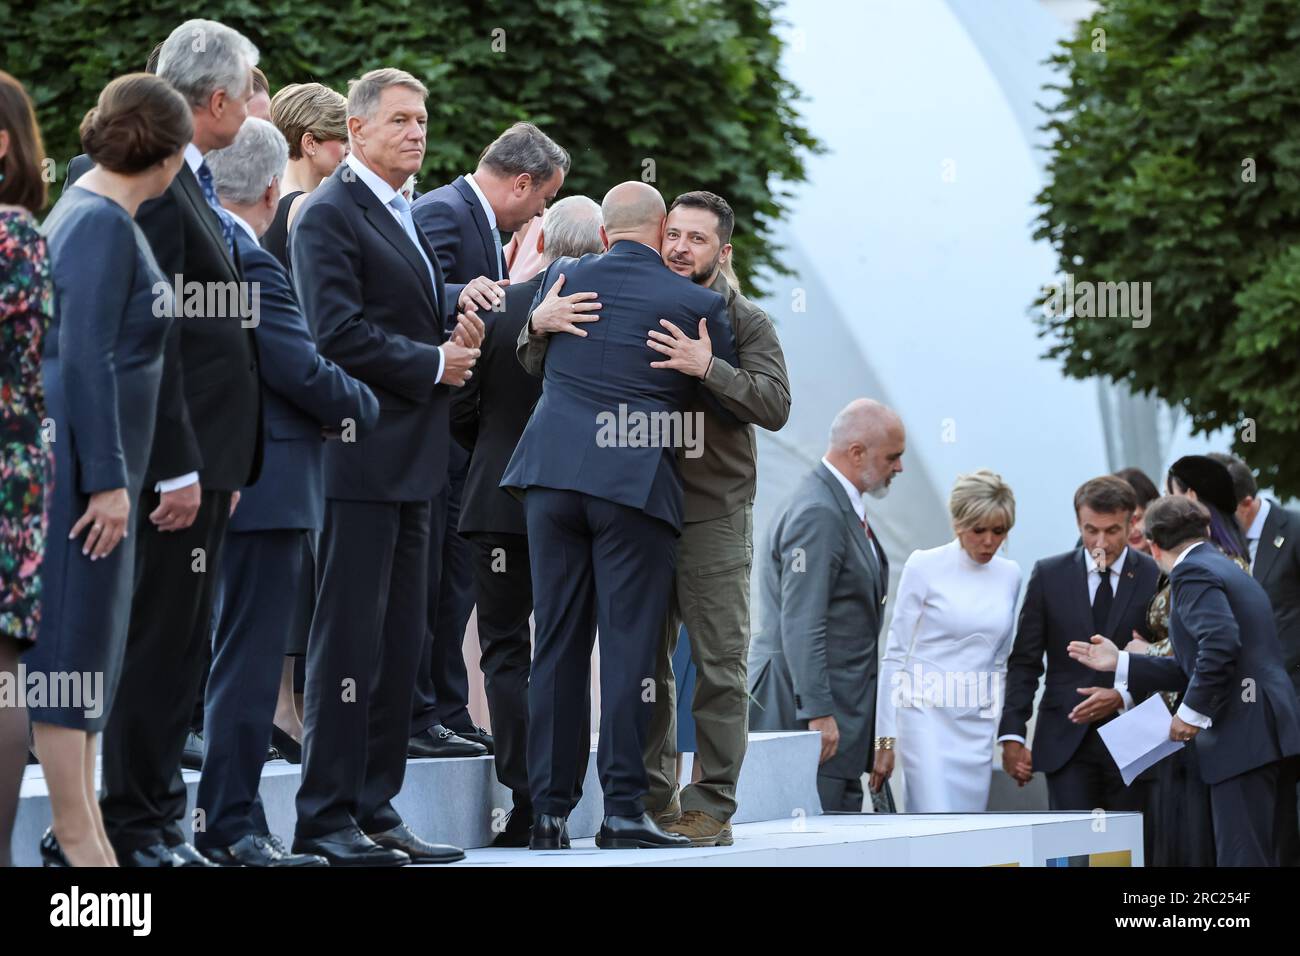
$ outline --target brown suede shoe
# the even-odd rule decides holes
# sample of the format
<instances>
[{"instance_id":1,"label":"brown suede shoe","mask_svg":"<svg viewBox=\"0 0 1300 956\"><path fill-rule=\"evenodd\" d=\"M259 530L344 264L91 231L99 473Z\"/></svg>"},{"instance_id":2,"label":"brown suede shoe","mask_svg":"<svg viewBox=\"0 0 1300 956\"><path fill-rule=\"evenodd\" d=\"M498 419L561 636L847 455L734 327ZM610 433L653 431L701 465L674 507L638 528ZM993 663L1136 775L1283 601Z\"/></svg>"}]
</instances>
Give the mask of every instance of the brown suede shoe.
<instances>
[{"instance_id":1,"label":"brown suede shoe","mask_svg":"<svg viewBox=\"0 0 1300 956\"><path fill-rule=\"evenodd\" d=\"M654 822L662 829L666 829L680 820L682 815L679 793L674 791L673 797L665 808L655 811L651 811L650 815Z\"/></svg>"},{"instance_id":2,"label":"brown suede shoe","mask_svg":"<svg viewBox=\"0 0 1300 956\"><path fill-rule=\"evenodd\" d=\"M683 813L677 822L665 827L668 832L688 836L692 845L697 847L728 846L733 845L733 831L730 823L721 821L702 811L690 810Z\"/></svg>"}]
</instances>

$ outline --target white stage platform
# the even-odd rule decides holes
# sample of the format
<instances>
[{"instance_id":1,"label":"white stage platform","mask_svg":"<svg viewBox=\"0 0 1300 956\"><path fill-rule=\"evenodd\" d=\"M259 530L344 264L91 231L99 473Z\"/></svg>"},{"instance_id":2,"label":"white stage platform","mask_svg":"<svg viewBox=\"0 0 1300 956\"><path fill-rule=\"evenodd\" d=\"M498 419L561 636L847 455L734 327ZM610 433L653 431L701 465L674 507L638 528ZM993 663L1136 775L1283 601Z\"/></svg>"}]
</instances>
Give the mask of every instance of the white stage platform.
<instances>
[{"instance_id":1,"label":"white stage platform","mask_svg":"<svg viewBox=\"0 0 1300 956\"><path fill-rule=\"evenodd\" d=\"M463 866L886 866L1142 866L1142 822L1139 813L1116 813L1100 819L1089 813L1018 812L974 814L894 814L822 815L815 785L820 735L808 732L752 733L738 788L734 847L673 850L600 851L592 843L603 813L594 750L590 761L582 799L568 821L575 848L569 851L494 850L488 846L510 803L509 795L495 780L491 757L409 761L404 789L394 804L414 830L427 839L471 848ZM39 865L37 842L50 820L48 793L39 766L27 767L13 840L16 865ZM271 830L287 840L293 835L299 768L279 760L265 765L260 790ZM193 822L203 820L194 810L199 773L185 771Z\"/></svg>"},{"instance_id":2,"label":"white stage platform","mask_svg":"<svg viewBox=\"0 0 1300 956\"><path fill-rule=\"evenodd\" d=\"M469 851L463 866L602 867L619 866L891 867L1068 866L1139 866L1143 864L1141 814L1117 813L1106 816L1104 832L1096 832L1093 813L1037 813L828 815L736 825L733 847L656 850L601 851L591 839L575 840L572 850L539 852L485 848Z\"/></svg>"}]
</instances>

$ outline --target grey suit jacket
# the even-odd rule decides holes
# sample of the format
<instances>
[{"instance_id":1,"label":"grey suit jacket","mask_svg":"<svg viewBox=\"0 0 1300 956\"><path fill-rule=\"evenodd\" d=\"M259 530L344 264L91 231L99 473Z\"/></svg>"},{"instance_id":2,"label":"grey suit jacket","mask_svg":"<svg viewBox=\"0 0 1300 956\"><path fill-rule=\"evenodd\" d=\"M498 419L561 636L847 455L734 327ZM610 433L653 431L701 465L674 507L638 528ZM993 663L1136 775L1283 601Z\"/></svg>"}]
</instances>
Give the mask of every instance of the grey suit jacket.
<instances>
[{"instance_id":1,"label":"grey suit jacket","mask_svg":"<svg viewBox=\"0 0 1300 956\"><path fill-rule=\"evenodd\" d=\"M867 770L872 759L879 635L888 583L888 563L881 549L873 549L841 484L822 463L805 477L775 524L759 565L758 625L751 643L748 667L751 694L750 725L753 730L806 729L808 720L833 714L840 730L838 753L819 768L819 774L853 780Z\"/></svg>"}]
</instances>

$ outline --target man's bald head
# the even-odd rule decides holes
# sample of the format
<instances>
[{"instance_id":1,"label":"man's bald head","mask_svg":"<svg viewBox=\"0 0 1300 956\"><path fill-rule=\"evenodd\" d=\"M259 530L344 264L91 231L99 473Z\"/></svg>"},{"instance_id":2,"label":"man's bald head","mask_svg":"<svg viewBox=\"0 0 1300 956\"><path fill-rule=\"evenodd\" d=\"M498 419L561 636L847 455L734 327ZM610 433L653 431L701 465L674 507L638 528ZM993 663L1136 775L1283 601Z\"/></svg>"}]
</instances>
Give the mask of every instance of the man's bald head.
<instances>
[{"instance_id":1,"label":"man's bald head","mask_svg":"<svg viewBox=\"0 0 1300 956\"><path fill-rule=\"evenodd\" d=\"M607 192L601 206L604 232L610 245L621 239L632 239L653 245L657 250L666 214L666 205L661 195L654 187L639 181L628 181L617 185Z\"/></svg>"},{"instance_id":2,"label":"man's bald head","mask_svg":"<svg viewBox=\"0 0 1300 956\"><path fill-rule=\"evenodd\" d=\"M892 409L872 399L862 398L851 402L840 411L832 422L826 458L861 491L883 498L894 475L903 471L901 458L905 449L905 431L901 419Z\"/></svg>"}]
</instances>

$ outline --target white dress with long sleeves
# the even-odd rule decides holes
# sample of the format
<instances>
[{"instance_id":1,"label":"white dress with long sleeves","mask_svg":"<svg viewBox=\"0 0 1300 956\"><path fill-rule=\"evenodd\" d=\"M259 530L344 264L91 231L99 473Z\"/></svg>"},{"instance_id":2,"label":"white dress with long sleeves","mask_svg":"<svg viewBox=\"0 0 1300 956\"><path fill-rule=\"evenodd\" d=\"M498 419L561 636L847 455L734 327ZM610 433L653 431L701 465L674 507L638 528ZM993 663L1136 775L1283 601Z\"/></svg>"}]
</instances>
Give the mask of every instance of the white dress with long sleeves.
<instances>
[{"instance_id":1,"label":"white dress with long sleeves","mask_svg":"<svg viewBox=\"0 0 1300 956\"><path fill-rule=\"evenodd\" d=\"M913 552L904 566L887 639L877 696L876 737L896 737L896 760L905 778L905 812L978 812L986 810L991 777L994 737L1002 706L1005 666L1014 634L1014 614L1021 581L1019 565L998 555L983 565L971 559L955 539L945 546Z\"/></svg>"}]
</instances>

